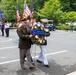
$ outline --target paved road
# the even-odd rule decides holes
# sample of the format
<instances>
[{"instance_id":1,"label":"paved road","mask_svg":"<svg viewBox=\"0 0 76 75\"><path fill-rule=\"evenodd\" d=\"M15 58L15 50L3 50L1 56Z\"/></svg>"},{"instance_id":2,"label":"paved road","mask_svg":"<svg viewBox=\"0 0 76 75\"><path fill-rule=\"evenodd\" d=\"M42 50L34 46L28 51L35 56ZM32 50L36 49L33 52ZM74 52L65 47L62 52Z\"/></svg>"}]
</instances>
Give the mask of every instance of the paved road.
<instances>
[{"instance_id":1,"label":"paved road","mask_svg":"<svg viewBox=\"0 0 76 75\"><path fill-rule=\"evenodd\" d=\"M44 64L40 64L36 62L37 57L40 51L39 47L35 45L32 46L31 51L33 58L37 67L36 70L32 71L29 70L28 68L29 68L27 64L27 62L25 62L25 64L27 68L26 70L22 70L20 67L19 60L19 49L17 48L18 44L18 37L16 33L16 30L10 30L10 37L8 38L4 36L1 36L0 34L0 75L68 75L66 74L70 75L71 72L75 72L73 73L76 75L75 73L76 71L76 34L75 30L74 32L61 31L57 31L51 32L51 36L47 38L48 40L47 51L47 55L49 62L50 68L46 68L42 65Z\"/></svg>"}]
</instances>

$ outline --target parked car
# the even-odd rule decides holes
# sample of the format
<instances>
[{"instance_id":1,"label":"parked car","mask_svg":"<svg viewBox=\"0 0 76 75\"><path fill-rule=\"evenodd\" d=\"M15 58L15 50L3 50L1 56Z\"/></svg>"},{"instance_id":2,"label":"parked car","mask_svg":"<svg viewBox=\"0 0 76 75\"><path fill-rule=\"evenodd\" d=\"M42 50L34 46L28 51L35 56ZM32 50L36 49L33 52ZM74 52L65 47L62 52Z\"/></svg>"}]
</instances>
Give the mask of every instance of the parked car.
<instances>
[{"instance_id":1,"label":"parked car","mask_svg":"<svg viewBox=\"0 0 76 75\"><path fill-rule=\"evenodd\" d=\"M55 25L51 24L52 23L47 23L45 27L46 28L50 30L48 31L55 31Z\"/></svg>"}]
</instances>

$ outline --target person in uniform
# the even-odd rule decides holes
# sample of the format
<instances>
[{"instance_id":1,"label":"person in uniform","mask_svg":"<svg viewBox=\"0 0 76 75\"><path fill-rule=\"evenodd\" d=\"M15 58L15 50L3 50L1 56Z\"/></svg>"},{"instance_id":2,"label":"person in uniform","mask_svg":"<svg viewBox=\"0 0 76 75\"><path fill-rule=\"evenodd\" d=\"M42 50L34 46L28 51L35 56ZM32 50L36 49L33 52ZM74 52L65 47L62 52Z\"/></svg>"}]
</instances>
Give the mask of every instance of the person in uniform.
<instances>
[{"instance_id":1,"label":"person in uniform","mask_svg":"<svg viewBox=\"0 0 76 75\"><path fill-rule=\"evenodd\" d=\"M35 67L32 63L31 60L30 47L31 49L30 36L30 31L28 21L27 19L23 19L22 22L22 24L19 30L17 28L17 33L19 37L19 42L20 56L20 61L21 67L22 69L26 69L25 65L24 67L24 63L25 55L28 61L29 67L29 69L33 70L31 69L35 69Z\"/></svg>"},{"instance_id":2,"label":"person in uniform","mask_svg":"<svg viewBox=\"0 0 76 75\"><path fill-rule=\"evenodd\" d=\"M37 60L37 62L42 63L43 63L45 67L49 67L49 66L46 54L46 51L47 39L46 42L43 44L39 46L41 51ZM46 23L45 21L41 21L41 24L44 25L44 28ZM46 28L44 29L48 31Z\"/></svg>"}]
</instances>

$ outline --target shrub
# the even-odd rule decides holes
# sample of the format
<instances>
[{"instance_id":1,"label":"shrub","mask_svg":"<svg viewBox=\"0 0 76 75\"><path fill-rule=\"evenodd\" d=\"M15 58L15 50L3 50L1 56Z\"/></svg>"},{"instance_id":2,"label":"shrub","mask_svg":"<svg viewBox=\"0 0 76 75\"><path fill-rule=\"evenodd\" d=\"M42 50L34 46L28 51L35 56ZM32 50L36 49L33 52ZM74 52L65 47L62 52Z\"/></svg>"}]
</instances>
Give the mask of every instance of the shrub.
<instances>
[{"instance_id":1,"label":"shrub","mask_svg":"<svg viewBox=\"0 0 76 75\"><path fill-rule=\"evenodd\" d=\"M56 29L61 30L69 30L69 25L65 24L63 24L59 26L56 26Z\"/></svg>"},{"instance_id":2,"label":"shrub","mask_svg":"<svg viewBox=\"0 0 76 75\"><path fill-rule=\"evenodd\" d=\"M74 30L76 31L76 26L74 26Z\"/></svg>"}]
</instances>

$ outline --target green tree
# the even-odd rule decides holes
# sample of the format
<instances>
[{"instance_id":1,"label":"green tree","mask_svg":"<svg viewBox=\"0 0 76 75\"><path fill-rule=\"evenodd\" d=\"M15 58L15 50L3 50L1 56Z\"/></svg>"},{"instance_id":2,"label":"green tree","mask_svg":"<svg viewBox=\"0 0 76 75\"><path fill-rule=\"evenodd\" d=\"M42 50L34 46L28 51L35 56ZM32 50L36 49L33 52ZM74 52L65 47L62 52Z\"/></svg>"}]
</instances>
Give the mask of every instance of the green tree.
<instances>
[{"instance_id":1,"label":"green tree","mask_svg":"<svg viewBox=\"0 0 76 75\"><path fill-rule=\"evenodd\" d=\"M60 0L62 8L62 10L66 12L71 11L76 11L76 0Z\"/></svg>"},{"instance_id":2,"label":"green tree","mask_svg":"<svg viewBox=\"0 0 76 75\"><path fill-rule=\"evenodd\" d=\"M74 12L64 12L60 18L61 18L60 21L61 22L63 23L71 21L74 22L76 21L76 12L72 11Z\"/></svg>"},{"instance_id":3,"label":"green tree","mask_svg":"<svg viewBox=\"0 0 76 75\"><path fill-rule=\"evenodd\" d=\"M11 21L11 18L13 20L15 16L14 12L15 12L14 8L15 9L14 5L15 7L15 2L11 2L14 0L9 1L11 0L5 1L7 0L1 0L0 7L1 11L2 10L4 18L6 19L4 20L8 20Z\"/></svg>"},{"instance_id":4,"label":"green tree","mask_svg":"<svg viewBox=\"0 0 76 75\"><path fill-rule=\"evenodd\" d=\"M6 22L7 20L10 21L16 21L16 0L7 0L9 1L5 0L1 0L0 5L0 9L2 10L3 16ZM24 1L21 0L18 2L20 15L22 17L23 12L24 8L23 7Z\"/></svg>"},{"instance_id":5,"label":"green tree","mask_svg":"<svg viewBox=\"0 0 76 75\"><path fill-rule=\"evenodd\" d=\"M44 7L41 9L39 14L38 14L42 19L43 17L54 20L55 23L57 23L59 19L59 18L63 12L61 11L60 6L61 6L59 0L50 0L46 2L45 1Z\"/></svg>"},{"instance_id":6,"label":"green tree","mask_svg":"<svg viewBox=\"0 0 76 75\"><path fill-rule=\"evenodd\" d=\"M4 18L7 22L7 20L10 21L16 21L16 0L0 0L0 9L2 10ZM48 0L33 0L33 8L34 12L35 16L34 14L35 18L39 17L36 15L38 15L37 12L39 12L40 8L41 10L44 5L44 2ZM18 9L19 7L19 12L22 19L22 16L24 8L23 9L24 5L23 7L24 4L24 1L26 1L26 3L29 7L30 9L31 0L18 0L18 7L19 5Z\"/></svg>"}]
</instances>

